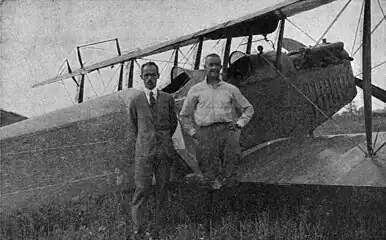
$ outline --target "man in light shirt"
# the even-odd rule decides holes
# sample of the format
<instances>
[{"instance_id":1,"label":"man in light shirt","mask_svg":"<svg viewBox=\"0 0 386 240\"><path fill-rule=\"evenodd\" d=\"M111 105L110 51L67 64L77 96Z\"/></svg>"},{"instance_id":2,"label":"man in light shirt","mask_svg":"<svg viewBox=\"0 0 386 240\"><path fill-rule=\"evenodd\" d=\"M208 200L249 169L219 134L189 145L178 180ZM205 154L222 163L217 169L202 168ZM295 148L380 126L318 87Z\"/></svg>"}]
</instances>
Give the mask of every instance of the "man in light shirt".
<instances>
[{"instance_id":1,"label":"man in light shirt","mask_svg":"<svg viewBox=\"0 0 386 240\"><path fill-rule=\"evenodd\" d=\"M213 53L205 56L205 63L204 67L207 73L205 80L191 87L184 102L180 115L182 124L184 129L193 139L196 145L196 157L200 168L206 179L213 183L213 188L219 188L223 182L226 185L235 183L235 179L238 164L241 157L241 150L239 140L241 130L251 119L254 113L254 109L248 100L243 96L238 88L230 84L223 81L220 76L220 71L222 67L219 55ZM237 117L237 109L241 112L241 116Z\"/></svg>"}]
</instances>

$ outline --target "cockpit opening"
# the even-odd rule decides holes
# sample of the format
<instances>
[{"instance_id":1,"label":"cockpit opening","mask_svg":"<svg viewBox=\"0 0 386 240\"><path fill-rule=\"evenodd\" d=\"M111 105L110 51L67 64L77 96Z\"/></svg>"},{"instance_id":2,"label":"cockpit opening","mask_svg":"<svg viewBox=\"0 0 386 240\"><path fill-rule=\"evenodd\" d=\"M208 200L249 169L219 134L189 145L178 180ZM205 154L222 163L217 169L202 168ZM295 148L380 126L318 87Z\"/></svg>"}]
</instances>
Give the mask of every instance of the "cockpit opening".
<instances>
[{"instance_id":1,"label":"cockpit opening","mask_svg":"<svg viewBox=\"0 0 386 240\"><path fill-rule=\"evenodd\" d=\"M248 55L244 53L239 51L234 51L230 56L230 66L229 71L230 77L237 78L243 78L247 77L251 74L252 66Z\"/></svg>"},{"instance_id":2,"label":"cockpit opening","mask_svg":"<svg viewBox=\"0 0 386 240\"><path fill-rule=\"evenodd\" d=\"M176 93L177 91L183 87L189 82L190 78L186 73L182 71L177 73L176 70L178 69L174 68L173 68L171 72L171 83L161 90L170 94Z\"/></svg>"}]
</instances>

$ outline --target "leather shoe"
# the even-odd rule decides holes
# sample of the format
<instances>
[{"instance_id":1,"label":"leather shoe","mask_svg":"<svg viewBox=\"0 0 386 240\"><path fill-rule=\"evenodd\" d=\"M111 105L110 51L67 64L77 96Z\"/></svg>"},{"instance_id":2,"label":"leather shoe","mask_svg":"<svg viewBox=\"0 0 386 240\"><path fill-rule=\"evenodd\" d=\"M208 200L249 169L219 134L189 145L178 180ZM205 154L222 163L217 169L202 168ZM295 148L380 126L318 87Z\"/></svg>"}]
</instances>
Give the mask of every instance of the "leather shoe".
<instances>
[{"instance_id":1,"label":"leather shoe","mask_svg":"<svg viewBox=\"0 0 386 240\"><path fill-rule=\"evenodd\" d=\"M233 187L237 187L240 183L237 179L227 178L229 179L225 179L222 183L223 186L231 188Z\"/></svg>"}]
</instances>

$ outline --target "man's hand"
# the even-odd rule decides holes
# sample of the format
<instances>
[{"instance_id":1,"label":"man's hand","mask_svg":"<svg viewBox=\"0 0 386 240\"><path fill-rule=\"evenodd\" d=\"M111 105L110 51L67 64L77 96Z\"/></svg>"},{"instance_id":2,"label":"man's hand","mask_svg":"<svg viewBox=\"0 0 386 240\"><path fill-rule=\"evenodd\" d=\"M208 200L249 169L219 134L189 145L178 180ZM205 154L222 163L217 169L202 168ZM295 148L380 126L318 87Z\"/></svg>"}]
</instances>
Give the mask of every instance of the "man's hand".
<instances>
[{"instance_id":1,"label":"man's hand","mask_svg":"<svg viewBox=\"0 0 386 240\"><path fill-rule=\"evenodd\" d=\"M197 133L194 133L192 137L195 144L195 145L199 145L200 142L199 141L197 137Z\"/></svg>"},{"instance_id":2,"label":"man's hand","mask_svg":"<svg viewBox=\"0 0 386 240\"><path fill-rule=\"evenodd\" d=\"M229 123L228 128L235 131L238 130L242 129L241 128L241 126L236 123L231 123L233 122Z\"/></svg>"},{"instance_id":3,"label":"man's hand","mask_svg":"<svg viewBox=\"0 0 386 240\"><path fill-rule=\"evenodd\" d=\"M196 131L192 136L193 140L196 145L199 145L204 139L202 135L201 136L200 131Z\"/></svg>"},{"instance_id":4,"label":"man's hand","mask_svg":"<svg viewBox=\"0 0 386 240\"><path fill-rule=\"evenodd\" d=\"M199 140L193 137L193 140L195 145L199 145L200 141L199 143Z\"/></svg>"}]
</instances>

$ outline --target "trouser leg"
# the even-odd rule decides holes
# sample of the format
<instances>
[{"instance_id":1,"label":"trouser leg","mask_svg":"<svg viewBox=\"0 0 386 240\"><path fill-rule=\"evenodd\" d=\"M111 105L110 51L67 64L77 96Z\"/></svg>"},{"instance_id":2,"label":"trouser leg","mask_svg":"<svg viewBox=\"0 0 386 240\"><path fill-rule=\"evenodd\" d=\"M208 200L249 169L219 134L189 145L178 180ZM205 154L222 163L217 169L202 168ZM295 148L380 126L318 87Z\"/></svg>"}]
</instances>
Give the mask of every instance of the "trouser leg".
<instances>
[{"instance_id":1,"label":"trouser leg","mask_svg":"<svg viewBox=\"0 0 386 240\"><path fill-rule=\"evenodd\" d=\"M161 216L160 212L161 208L165 206L165 204L167 197L167 190L169 182L170 176L170 160L167 155L163 152L158 154L157 153L157 157L155 167L156 189L156 222L157 224L161 224Z\"/></svg>"},{"instance_id":2,"label":"trouser leg","mask_svg":"<svg viewBox=\"0 0 386 240\"><path fill-rule=\"evenodd\" d=\"M170 161L170 171L171 179L178 181L184 178L185 176L194 172L190 167L184 160L177 151L175 151Z\"/></svg>"},{"instance_id":3,"label":"trouser leg","mask_svg":"<svg viewBox=\"0 0 386 240\"><path fill-rule=\"evenodd\" d=\"M137 159L135 163L135 182L136 188L132 199L131 210L132 219L134 224L134 230L137 231L142 228L143 208L144 203L146 202L149 197L150 192L152 184L153 170L153 165L154 157L149 157L147 158Z\"/></svg>"},{"instance_id":4,"label":"trouser leg","mask_svg":"<svg viewBox=\"0 0 386 240\"><path fill-rule=\"evenodd\" d=\"M241 130L236 130L224 129L222 134L223 138L223 146L222 150L223 154L223 173L225 178L235 178L237 175L238 165L240 164L241 156L241 148L239 143L240 131Z\"/></svg>"},{"instance_id":5,"label":"trouser leg","mask_svg":"<svg viewBox=\"0 0 386 240\"><path fill-rule=\"evenodd\" d=\"M198 130L203 139L200 142L199 146L196 146L196 156L200 170L201 170L205 177L212 181L219 177L220 152L219 151L219 139L213 130L210 126L208 127L203 127Z\"/></svg>"}]
</instances>

